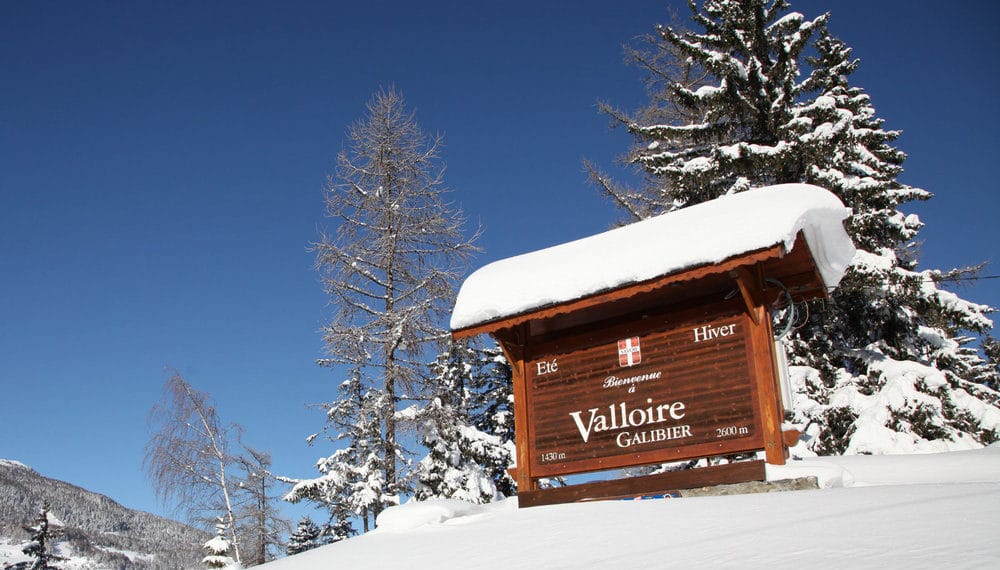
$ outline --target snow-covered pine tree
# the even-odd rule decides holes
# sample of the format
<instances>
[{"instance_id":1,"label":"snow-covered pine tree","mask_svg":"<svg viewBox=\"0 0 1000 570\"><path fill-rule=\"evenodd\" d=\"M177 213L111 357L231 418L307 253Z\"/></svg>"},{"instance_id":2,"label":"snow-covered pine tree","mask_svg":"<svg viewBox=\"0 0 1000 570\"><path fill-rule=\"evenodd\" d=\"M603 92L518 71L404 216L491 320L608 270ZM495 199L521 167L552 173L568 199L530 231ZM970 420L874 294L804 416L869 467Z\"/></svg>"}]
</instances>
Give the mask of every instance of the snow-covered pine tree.
<instances>
[{"instance_id":1,"label":"snow-covered pine tree","mask_svg":"<svg viewBox=\"0 0 1000 570\"><path fill-rule=\"evenodd\" d=\"M451 341L432 366L433 384L436 389L425 406L411 413L421 432L421 442L429 451L416 468L417 485L414 496L419 500L437 497L459 499L475 503L485 503L511 494L515 488L512 479L506 470L511 464L511 441L498 434L488 432L497 421L506 422L509 418L497 411L497 404L507 402L510 391L508 374L506 390L502 378L490 378L491 374L504 371L496 366L495 355L474 348L464 341Z\"/></svg>"},{"instance_id":2,"label":"snow-covered pine tree","mask_svg":"<svg viewBox=\"0 0 1000 570\"><path fill-rule=\"evenodd\" d=\"M510 497L517 494L516 480L507 472L514 462L515 453L514 404L511 368L500 347L495 343L487 347L474 346L477 364L470 379L471 390L469 408L472 425L481 432L499 438L507 453L499 452L488 454L484 465L491 474L494 484L500 496Z\"/></svg>"},{"instance_id":3,"label":"snow-covered pine tree","mask_svg":"<svg viewBox=\"0 0 1000 570\"><path fill-rule=\"evenodd\" d=\"M320 546L321 528L307 516L303 516L298 523L295 529L289 537L286 548L286 555L294 555Z\"/></svg>"},{"instance_id":4,"label":"snow-covered pine tree","mask_svg":"<svg viewBox=\"0 0 1000 570\"><path fill-rule=\"evenodd\" d=\"M990 378L983 383L995 390L1000 390L1000 341L988 334L982 342L983 351L987 358L986 370L982 374Z\"/></svg>"},{"instance_id":5,"label":"snow-covered pine tree","mask_svg":"<svg viewBox=\"0 0 1000 570\"><path fill-rule=\"evenodd\" d=\"M830 302L809 305L809 319L787 342L792 350L799 396L793 419L812 436L808 447L819 453L874 453L959 448L984 444L997 439L1000 427L997 393L982 384L995 378L962 332L983 333L991 329L990 308L963 300L937 286L965 272L918 271L914 241L922 224L915 215L904 215L898 207L931 195L898 181L905 155L892 145L900 132L884 130L867 94L848 82L858 63L845 45L829 34L826 15L810 20L790 9L787 0L705 0L700 7L692 0L689 4L697 32L662 26L632 58L649 71L650 106L633 116L610 112L635 138L627 159L639 172L645 184L636 189L622 187L594 168L590 173L599 187L636 220L750 188L788 182L809 182L828 188L854 210L846 226L860 252Z\"/></svg>"},{"instance_id":6,"label":"snow-covered pine tree","mask_svg":"<svg viewBox=\"0 0 1000 570\"><path fill-rule=\"evenodd\" d=\"M340 519L333 517L323 527L321 530L322 544L332 544L349 538L357 534L353 527L353 523L348 519Z\"/></svg>"},{"instance_id":7,"label":"snow-covered pine tree","mask_svg":"<svg viewBox=\"0 0 1000 570\"><path fill-rule=\"evenodd\" d=\"M331 524L343 530L351 517L361 518L365 533L373 527L375 519L389 498L384 495L386 489L382 457L384 447L381 418L385 415L388 400L383 392L365 386L361 376L360 367L355 367L338 389L340 399L326 405L326 424L321 432L310 436L307 440L312 445L322 432L335 445L341 446L332 454L318 461L316 466L322 475L311 479L294 479L281 476L281 480L294 485L284 499L296 503L304 499L322 505L330 512Z\"/></svg>"},{"instance_id":8,"label":"snow-covered pine tree","mask_svg":"<svg viewBox=\"0 0 1000 570\"><path fill-rule=\"evenodd\" d=\"M970 397L996 400L981 388L992 376L976 351L968 345L975 339L961 332L986 333L992 326L988 307L970 303L937 286L977 270L920 271L912 247L922 224L915 215L904 215L898 208L909 201L930 199L930 193L897 182L906 155L891 145L900 131L885 131L865 91L849 84L849 77L859 64L847 46L823 28L815 42L816 55L808 60L813 70L802 86L802 91L816 96L796 106L787 139L796 139L802 160L801 180L831 189L854 211L846 224L859 252L832 299L832 309L809 320L790 342L796 361L818 369L825 388L816 394L826 406L798 412L799 423L817 422L829 431L853 433L867 421L856 425L859 415L873 413L857 405L858 394L883 400L903 382L896 362L917 362L930 367L909 373L919 378L906 387L909 394L904 402L877 402L889 415L884 427L928 441L962 439L964 433L982 444L996 440L998 424L984 416ZM878 434L864 433L853 441L853 451L877 451ZM818 451L847 451L852 442L845 437L819 442ZM846 378L839 370L850 372Z\"/></svg>"},{"instance_id":9,"label":"snow-covered pine tree","mask_svg":"<svg viewBox=\"0 0 1000 570\"><path fill-rule=\"evenodd\" d=\"M326 214L338 222L336 233L313 245L317 266L336 313L323 331L328 357L319 362L325 365L349 365L359 370L366 386L378 392L381 432L381 475L369 480L382 479L385 487L376 491L376 511L404 490L396 465L405 453L397 439L396 410L402 395L419 393L424 385L422 374L427 350L446 336L441 321L450 310L460 264L475 250L473 239L463 237L464 217L446 201L442 167L439 161L440 137L427 138L395 89L377 92L367 104L367 115L349 129L347 147L338 154L336 176L329 179L326 191Z\"/></svg>"},{"instance_id":10,"label":"snow-covered pine tree","mask_svg":"<svg viewBox=\"0 0 1000 570\"><path fill-rule=\"evenodd\" d=\"M230 534L227 528L228 525L220 519L216 527L216 536L205 543L203 548L208 552L202 561L206 568L232 568L236 566L236 562L229 554L231 547L231 542L225 537Z\"/></svg>"},{"instance_id":11,"label":"snow-covered pine tree","mask_svg":"<svg viewBox=\"0 0 1000 570\"><path fill-rule=\"evenodd\" d=\"M49 504L45 503L31 526L24 529L30 533L30 542L21 550L25 555L33 557L27 569L32 570L57 570L57 566L52 566L51 562L63 559L50 551L49 542L53 534L50 528L49 514L50 508Z\"/></svg>"},{"instance_id":12,"label":"snow-covered pine tree","mask_svg":"<svg viewBox=\"0 0 1000 570\"><path fill-rule=\"evenodd\" d=\"M781 0L708 0L702 10L691 0L692 19L706 30L698 34L658 25L656 36L647 37L648 49L631 51L632 59L651 71L648 83L653 108L641 110L636 119L620 113L611 113L634 137L636 143L628 159L646 175L647 186L636 191L617 187L607 178L594 173L596 184L636 219L692 205L755 186L797 181L797 158L793 147L781 137L781 129L792 119L792 109L799 93L799 63L815 30L825 25L826 15L811 21L796 13L781 15L788 3Z\"/></svg>"}]
</instances>

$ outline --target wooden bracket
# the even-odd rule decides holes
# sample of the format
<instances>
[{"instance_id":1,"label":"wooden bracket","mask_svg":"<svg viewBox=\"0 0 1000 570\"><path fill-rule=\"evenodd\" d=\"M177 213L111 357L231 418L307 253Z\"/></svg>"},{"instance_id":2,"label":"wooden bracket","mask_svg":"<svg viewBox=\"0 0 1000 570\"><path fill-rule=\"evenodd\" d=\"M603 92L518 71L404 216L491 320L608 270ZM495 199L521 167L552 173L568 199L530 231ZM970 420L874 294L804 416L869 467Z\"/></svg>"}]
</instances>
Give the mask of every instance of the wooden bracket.
<instances>
[{"instance_id":1,"label":"wooden bracket","mask_svg":"<svg viewBox=\"0 0 1000 570\"><path fill-rule=\"evenodd\" d=\"M762 313L759 309L764 305L763 296L763 278L761 269L758 265L751 268L745 267L741 267L734 270L730 274L736 281L746 308L749 315L756 325L760 325L763 317Z\"/></svg>"},{"instance_id":2,"label":"wooden bracket","mask_svg":"<svg viewBox=\"0 0 1000 570\"><path fill-rule=\"evenodd\" d=\"M782 432L782 438L784 443L786 447L792 447L797 444L800 439L803 435L801 431L797 430L788 430Z\"/></svg>"}]
</instances>

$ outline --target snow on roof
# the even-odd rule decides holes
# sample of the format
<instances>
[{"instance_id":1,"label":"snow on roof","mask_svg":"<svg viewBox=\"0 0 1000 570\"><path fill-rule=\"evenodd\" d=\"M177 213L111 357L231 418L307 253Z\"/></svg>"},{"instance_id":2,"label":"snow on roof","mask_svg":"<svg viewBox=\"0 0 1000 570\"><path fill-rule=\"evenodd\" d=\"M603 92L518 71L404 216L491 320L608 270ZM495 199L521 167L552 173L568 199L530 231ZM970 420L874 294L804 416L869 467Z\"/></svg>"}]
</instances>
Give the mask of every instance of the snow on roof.
<instances>
[{"instance_id":1,"label":"snow on roof","mask_svg":"<svg viewBox=\"0 0 1000 570\"><path fill-rule=\"evenodd\" d=\"M841 222L851 213L834 194L824 189L806 184L785 184L756 189L727 196L567 243L491 263L472 273L464 282L458 295L450 323L453 330L465 328L674 273L687 269L719 262L741 254L781 244L791 252L797 233L802 230L826 288L836 287L856 251Z\"/></svg>"}]
</instances>

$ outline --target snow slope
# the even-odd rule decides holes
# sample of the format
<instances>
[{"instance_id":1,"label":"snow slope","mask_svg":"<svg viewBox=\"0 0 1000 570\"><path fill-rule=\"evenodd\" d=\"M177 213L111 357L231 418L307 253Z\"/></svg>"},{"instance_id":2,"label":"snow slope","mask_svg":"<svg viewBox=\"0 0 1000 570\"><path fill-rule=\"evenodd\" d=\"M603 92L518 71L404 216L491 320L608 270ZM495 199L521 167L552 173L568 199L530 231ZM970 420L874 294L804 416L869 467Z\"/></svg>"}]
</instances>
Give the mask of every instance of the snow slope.
<instances>
[{"instance_id":1,"label":"snow slope","mask_svg":"<svg viewBox=\"0 0 1000 570\"><path fill-rule=\"evenodd\" d=\"M653 568L690 567L713 568L850 568L859 569L1000 568L1000 543L995 539L1000 525L1000 445L985 449L924 455L825 457L790 462L787 466L767 469L770 480L814 474L822 485L821 490L735 496L582 503L517 510L515 499L484 506L441 500L407 504L387 510L380 518L377 531L290 557L260 567L267 570L316 570L330 568L457 568L510 569Z\"/></svg>"}]
</instances>

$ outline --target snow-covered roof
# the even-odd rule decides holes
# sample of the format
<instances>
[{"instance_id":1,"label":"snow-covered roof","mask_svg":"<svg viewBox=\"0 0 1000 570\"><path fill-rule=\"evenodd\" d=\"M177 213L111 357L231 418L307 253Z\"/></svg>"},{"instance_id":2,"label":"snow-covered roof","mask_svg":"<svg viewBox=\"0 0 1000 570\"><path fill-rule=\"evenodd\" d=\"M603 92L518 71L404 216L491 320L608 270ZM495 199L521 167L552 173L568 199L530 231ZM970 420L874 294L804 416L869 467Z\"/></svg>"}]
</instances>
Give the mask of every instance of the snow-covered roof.
<instances>
[{"instance_id":1,"label":"snow-covered roof","mask_svg":"<svg viewBox=\"0 0 1000 570\"><path fill-rule=\"evenodd\" d=\"M806 184L785 184L756 189L720 198L571 242L490 263L471 274L463 284L457 298L450 325L453 330L466 328L589 296L593 294L676 273L691 268L720 262L738 255L781 244L786 252L791 251L798 233L803 232L825 286L830 289L837 285L856 252L842 222L851 213L835 195L824 189Z\"/></svg>"}]
</instances>

